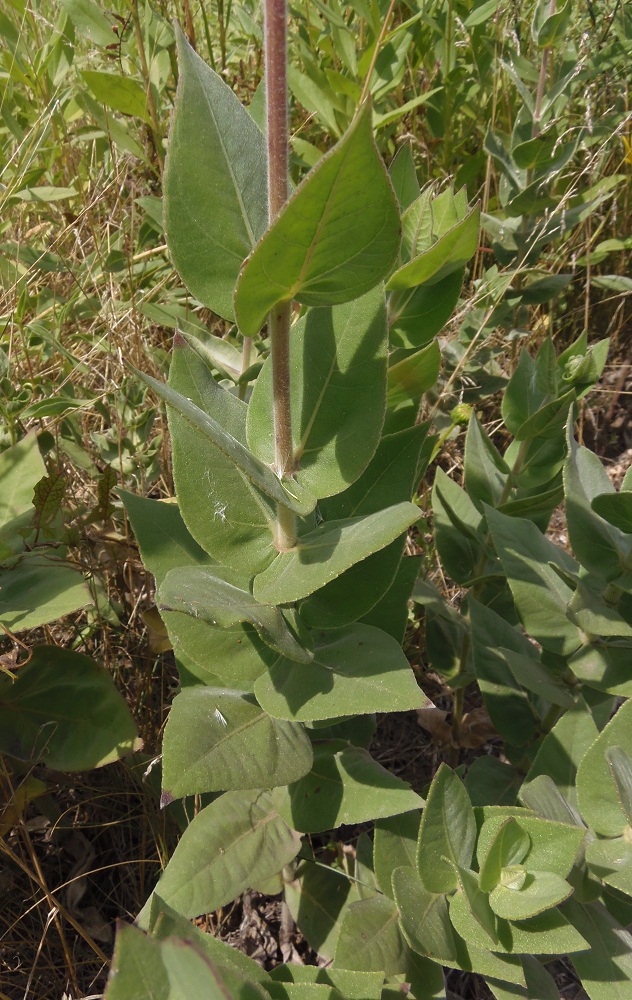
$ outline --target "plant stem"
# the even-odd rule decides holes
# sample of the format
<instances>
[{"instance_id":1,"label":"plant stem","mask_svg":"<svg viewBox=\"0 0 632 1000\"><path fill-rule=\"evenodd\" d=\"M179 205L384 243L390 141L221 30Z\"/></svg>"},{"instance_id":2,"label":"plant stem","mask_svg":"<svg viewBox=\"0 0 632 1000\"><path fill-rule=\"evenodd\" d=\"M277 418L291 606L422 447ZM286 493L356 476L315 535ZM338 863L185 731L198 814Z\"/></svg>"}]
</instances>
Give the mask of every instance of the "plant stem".
<instances>
[{"instance_id":1,"label":"plant stem","mask_svg":"<svg viewBox=\"0 0 632 1000\"><path fill-rule=\"evenodd\" d=\"M160 174L162 177L164 166L164 153L162 143L162 137L153 94L143 38L143 33L138 10L138 0L132 0L131 11L136 41L146 93L147 105L151 123L151 131L153 144L157 159Z\"/></svg>"},{"instance_id":2,"label":"plant stem","mask_svg":"<svg viewBox=\"0 0 632 1000\"><path fill-rule=\"evenodd\" d=\"M241 376L245 373L250 366L251 362L251 358L253 341L252 337L242 337L242 344L241 369ZM238 388L238 397L243 400L245 397L247 389L247 382L243 381Z\"/></svg>"},{"instance_id":3,"label":"plant stem","mask_svg":"<svg viewBox=\"0 0 632 1000\"><path fill-rule=\"evenodd\" d=\"M289 190L288 166L287 51L287 15L286 0L264 0L264 42L268 167L268 193L269 221L273 222L287 201ZM274 307L268 317L268 333L271 355L273 390L273 417L275 452L274 468L279 477L290 474L294 469L291 419L289 345L291 314L291 302ZM275 538L275 546L283 552L296 544L296 516L282 505L278 505Z\"/></svg>"}]
</instances>

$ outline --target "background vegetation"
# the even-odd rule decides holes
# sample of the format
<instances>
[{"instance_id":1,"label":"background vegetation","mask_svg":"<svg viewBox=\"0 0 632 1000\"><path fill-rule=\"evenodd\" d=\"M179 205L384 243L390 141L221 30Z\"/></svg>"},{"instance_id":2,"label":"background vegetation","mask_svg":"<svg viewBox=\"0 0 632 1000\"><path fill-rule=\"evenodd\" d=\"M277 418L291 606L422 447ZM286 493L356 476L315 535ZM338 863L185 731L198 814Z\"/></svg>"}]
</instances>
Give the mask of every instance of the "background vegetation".
<instances>
[{"instance_id":1,"label":"background vegetation","mask_svg":"<svg viewBox=\"0 0 632 1000\"><path fill-rule=\"evenodd\" d=\"M161 198L165 143L175 96L176 70L172 17L178 18L191 42L261 120L261 23L257 3L114 3L106 8L85 0L34 3L6 0L0 15L2 43L0 78L1 191L0 448L8 449L35 431L47 478L25 536L30 550L46 548L81 570L87 591L59 604L43 625L19 619L12 635L11 595L1 594L2 668L10 677L35 644L44 641L88 655L109 669L145 740L143 753L91 773L19 772L3 757L0 784L7 804L0 820L2 915L0 990L8 998L101 995L116 917L135 917L197 801L159 811L159 779L153 763L177 677L153 599L153 580L143 572L115 487L157 498L172 496L169 444L162 406L125 368L125 361L165 378L173 330L224 337L217 363L233 372L239 354L230 329L193 301L170 264L163 233ZM441 441L418 502L427 511L435 466L460 481L463 465L463 403L470 404L503 450L499 400L524 345L532 352L550 335L559 354L585 332L590 343L610 337L609 357L599 384L581 403L580 434L620 479L629 463L630 321L630 82L632 15L624 3L567 3L549 37L537 37L549 7L449 0L422 4L307 2L291 4L292 171L296 182L343 133L351 121L379 39L379 52L370 82L381 149L388 163L409 142L420 183L465 185L469 202L481 201L484 231L452 318L440 335L441 368L419 415L432 421ZM418 603L409 623L405 644L421 685L439 707L422 732L413 717L380 720L373 754L421 792L442 759L454 766L503 749L474 687L459 688L457 663L441 662L424 641L427 622ZM208 927L269 964L309 946L284 923L281 908L252 896L208 918ZM418 546L428 578L455 605L460 589L438 569L430 529ZM351 859L359 829L344 829L328 849ZM529 146L534 127L521 134L526 119L535 119L547 145L546 158ZM485 995L481 983L454 980L456 996ZM559 982L573 997L578 988L570 972L561 968ZM566 544L563 514L551 521L558 542Z\"/></svg>"}]
</instances>

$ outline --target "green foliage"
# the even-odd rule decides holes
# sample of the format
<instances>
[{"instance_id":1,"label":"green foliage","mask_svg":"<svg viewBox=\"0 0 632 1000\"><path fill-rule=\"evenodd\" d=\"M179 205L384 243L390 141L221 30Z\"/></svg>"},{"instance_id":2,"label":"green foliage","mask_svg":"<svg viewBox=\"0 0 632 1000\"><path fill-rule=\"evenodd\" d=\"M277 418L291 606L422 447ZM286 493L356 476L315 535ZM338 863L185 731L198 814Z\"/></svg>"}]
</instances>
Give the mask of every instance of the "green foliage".
<instances>
[{"instance_id":1,"label":"green foliage","mask_svg":"<svg viewBox=\"0 0 632 1000\"><path fill-rule=\"evenodd\" d=\"M574 302L587 272L586 296L630 293L629 279L616 273L630 240L600 236L628 170L617 144L625 122L631 15L621 4L601 34L602 9L539 2L532 12L464 0L398 8L386 27L386 4L296 1L291 7L292 195L276 218L268 218L262 86L246 107L240 98L256 79L261 34L255 5L217 4L218 33L200 10L210 67L149 2L103 9L91 0L63 0L41 30L31 9L13 3L2 17L2 200L21 222L0 246L0 273L13 301L1 321L0 378L0 625L17 632L47 624L96 601L68 559L66 462L83 470L97 498L74 525L118 518L115 481L144 495L121 491L181 679L163 735L163 801L202 793L210 799L187 828L136 928L121 929L107 1000L152 997L393 997L403 987L413 999L444 995L442 966L482 974L496 997L557 996L543 961L568 954L591 998L627 996L631 976L625 918L632 889L632 735L629 730L632 564L632 480L616 492L597 457L574 438L579 405L605 369L608 341L589 344L585 332L560 354L556 317L575 324ZM77 652L41 646L0 690L1 751L27 767L36 762L68 770L101 765L133 749L135 727L104 671ZM465 773L441 765L424 799L371 756L374 713L422 709L429 704L403 651L411 594L423 617L424 657L454 695L452 732L459 743L464 687L475 681L505 755L479 758ZM308 943L332 964L326 970L285 964L270 975L193 927L187 919L229 903L247 888L280 889ZM107 341L138 366L141 322L177 331L172 356L154 344L140 387L135 373L112 390L90 382L91 361L126 314L134 317L133 338ZM294 303L288 360L291 462L277 475L278 352L269 312ZM160 413L151 393L167 406L177 502L143 498L160 477ZM92 171L118 191L132 156L140 194L116 230ZM466 423L463 480L433 466L431 500L419 486L429 464ZM369 821L354 857L312 850L310 835ZM572 555L547 536L548 520L563 500ZM425 577L436 551L443 575L461 591L449 603ZM486 398L502 387L502 421L488 433ZM92 230L79 257L68 249L85 216ZM30 51L23 23L43 41ZM532 350L534 328L552 335ZM38 441L25 430L48 421Z\"/></svg>"}]
</instances>

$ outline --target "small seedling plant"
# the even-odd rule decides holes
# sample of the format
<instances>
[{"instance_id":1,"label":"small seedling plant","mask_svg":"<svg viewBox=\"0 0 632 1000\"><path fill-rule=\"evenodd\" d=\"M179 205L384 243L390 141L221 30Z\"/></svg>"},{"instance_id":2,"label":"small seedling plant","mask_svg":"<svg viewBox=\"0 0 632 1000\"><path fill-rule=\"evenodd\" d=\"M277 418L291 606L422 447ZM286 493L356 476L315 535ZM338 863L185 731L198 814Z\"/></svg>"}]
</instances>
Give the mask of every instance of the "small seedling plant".
<instances>
[{"instance_id":1,"label":"small seedling plant","mask_svg":"<svg viewBox=\"0 0 632 1000\"><path fill-rule=\"evenodd\" d=\"M168 384L137 374L168 405L177 504L122 495L146 565L157 581L156 602L175 653L181 682L163 734L162 803L197 794L203 801L136 922L120 930L107 1000L159 997L385 998L397 996L445 997L444 968L481 974L497 998L559 996L546 962L569 954L591 998L628 998L632 979L630 921L632 880L632 769L629 701L612 717L613 697L630 697L632 554L631 481L617 495L597 459L572 437L577 401L596 383L605 362L607 343L589 347L585 336L558 358L549 340L534 358L525 351L505 391L502 413L509 444L502 455L473 413L467 430L463 486L437 469L432 493L436 545L444 570L465 593L458 612L420 574L420 561L406 549L422 513L414 500L437 441L419 419L421 398L437 382L441 358L436 336L454 308L479 235L479 208L468 206L464 192L420 190L410 152L402 150L387 172L374 143L371 103L362 100L348 129L292 192L289 185L284 1L265 3L266 136L245 107L177 32L179 85L164 174L166 234L173 262L194 297L240 332L242 354L227 341L176 334ZM401 649L411 600L423 609L429 661L455 691L453 730L458 739L465 686L476 679L491 719L505 741L504 759L481 758L464 777L443 763L424 799L381 765L369 753L376 714L429 706ZM270 973L189 923L190 919L227 905L248 889L285 894L286 905L327 968L285 964ZM358 839L354 869L316 857L311 836L370 820L375 834ZM552 511L565 496L573 558L544 535Z\"/></svg>"}]
</instances>

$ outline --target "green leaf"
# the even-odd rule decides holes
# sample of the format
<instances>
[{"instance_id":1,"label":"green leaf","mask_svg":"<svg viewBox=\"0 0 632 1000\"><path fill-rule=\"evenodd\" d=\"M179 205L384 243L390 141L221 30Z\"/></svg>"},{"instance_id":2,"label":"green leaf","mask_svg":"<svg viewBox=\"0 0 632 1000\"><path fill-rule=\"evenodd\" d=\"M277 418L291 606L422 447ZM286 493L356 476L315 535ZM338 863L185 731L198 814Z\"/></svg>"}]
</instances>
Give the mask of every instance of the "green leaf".
<instances>
[{"instance_id":1,"label":"green leaf","mask_svg":"<svg viewBox=\"0 0 632 1000\"><path fill-rule=\"evenodd\" d=\"M384 596L360 621L365 624L377 627L393 636L399 644L403 644L409 616L409 605L413 587L421 569L421 556L406 556L400 562L395 579Z\"/></svg>"},{"instance_id":2,"label":"green leaf","mask_svg":"<svg viewBox=\"0 0 632 1000\"><path fill-rule=\"evenodd\" d=\"M230 902L252 884L272 877L295 857L300 847L300 836L288 827L279 814L275 797L269 792L255 790L250 792L230 791L219 797L195 816L183 834L156 888L157 894L178 912L189 918L210 912ZM145 926L149 916L148 903L138 918L139 926Z\"/></svg>"},{"instance_id":3,"label":"green leaf","mask_svg":"<svg viewBox=\"0 0 632 1000\"><path fill-rule=\"evenodd\" d=\"M199 543L219 560L238 568L246 568L251 572L266 565L274 555L272 528L274 509L271 500L254 485L247 474L221 448L201 434L199 429L173 410L170 415L175 485L184 521ZM206 365L194 350L177 338L169 376L170 386L210 416L241 445L246 446L246 405L234 395L219 386ZM192 454L196 454L196 462L189 460Z\"/></svg>"},{"instance_id":4,"label":"green leaf","mask_svg":"<svg viewBox=\"0 0 632 1000\"><path fill-rule=\"evenodd\" d=\"M493 977L508 982L524 985L525 980L520 957L512 955L502 955L473 946L454 933L457 955L455 960L443 960L442 964L468 972L475 972L486 977Z\"/></svg>"},{"instance_id":5,"label":"green leaf","mask_svg":"<svg viewBox=\"0 0 632 1000\"><path fill-rule=\"evenodd\" d=\"M203 997L208 1000L267 1000L268 995L262 986L247 979L243 973L232 967L225 966L220 969L205 955L201 954L191 942L170 938L161 944L161 954L169 982L169 1000L188 1000L192 997Z\"/></svg>"},{"instance_id":6,"label":"green leaf","mask_svg":"<svg viewBox=\"0 0 632 1000\"><path fill-rule=\"evenodd\" d=\"M565 656L571 655L582 643L581 632L567 618L566 609L574 593L549 564L554 563L564 571L576 573L578 568L574 560L540 533L537 527L529 521L504 515L486 507L487 522L513 594L517 609L526 631L538 640L546 650Z\"/></svg>"},{"instance_id":7,"label":"green leaf","mask_svg":"<svg viewBox=\"0 0 632 1000\"><path fill-rule=\"evenodd\" d=\"M523 784L520 794L520 801L534 813L542 818L558 822L575 825L579 827L583 826L582 820L577 811L560 792L552 779L547 775L541 774L532 780Z\"/></svg>"},{"instance_id":8,"label":"green leaf","mask_svg":"<svg viewBox=\"0 0 632 1000\"><path fill-rule=\"evenodd\" d=\"M470 867L476 836L476 825L472 808L465 788L460 780L446 764L441 764L432 782L421 820L417 853L417 867L425 888L431 893L445 893L455 890L458 881L455 867Z\"/></svg>"},{"instance_id":9,"label":"green leaf","mask_svg":"<svg viewBox=\"0 0 632 1000\"><path fill-rule=\"evenodd\" d=\"M593 643L582 646L568 661L569 667L578 679L591 688L625 698L632 697L632 677L630 673L630 659L632 652L632 644L616 640L610 642L599 640Z\"/></svg>"},{"instance_id":10,"label":"green leaf","mask_svg":"<svg viewBox=\"0 0 632 1000\"><path fill-rule=\"evenodd\" d=\"M444 895L430 892L420 880L414 868L404 867L394 869L392 877L393 891L400 915L400 923L406 941L415 952L440 962L444 960L456 960L457 954L451 925L449 919L447 901Z\"/></svg>"},{"instance_id":11,"label":"green leaf","mask_svg":"<svg viewBox=\"0 0 632 1000\"><path fill-rule=\"evenodd\" d=\"M43 760L49 768L65 771L80 771L102 766L130 754L142 744L136 740L136 727L125 701L115 687L110 674L87 656L55 646L40 646L34 648L30 659L22 666L14 683L3 676L0 680L0 751L21 760L33 763Z\"/></svg>"},{"instance_id":12,"label":"green leaf","mask_svg":"<svg viewBox=\"0 0 632 1000\"><path fill-rule=\"evenodd\" d=\"M264 671L267 659L270 655L268 648L258 637L256 631L249 625L240 624L226 629L215 628L202 621L180 612L168 612L162 611L161 615L176 656L176 661L182 687L200 682L214 686L225 686L232 689L252 692L256 678Z\"/></svg>"},{"instance_id":13,"label":"green leaf","mask_svg":"<svg viewBox=\"0 0 632 1000\"><path fill-rule=\"evenodd\" d=\"M503 822L489 845L488 849L481 863L480 874L480 888L485 892L489 892L498 885L503 868L520 864L528 853L530 846L529 834L517 822L514 818L510 817Z\"/></svg>"},{"instance_id":14,"label":"green leaf","mask_svg":"<svg viewBox=\"0 0 632 1000\"><path fill-rule=\"evenodd\" d=\"M356 299L376 286L387 274L395 259L399 245L399 216L395 196L373 140L370 103L366 103L339 142L306 177L260 241L242 268L235 294L235 311L240 330L246 335L256 335L274 305L296 299L304 305L327 306Z\"/></svg>"},{"instance_id":15,"label":"green leaf","mask_svg":"<svg viewBox=\"0 0 632 1000\"><path fill-rule=\"evenodd\" d=\"M419 687L399 644L388 634L370 626L355 624L330 632L319 632L313 659L307 667L283 658L278 659L255 683L255 694L262 707L275 718L305 721L332 719L340 716L378 712L404 711L428 706L429 701Z\"/></svg>"},{"instance_id":16,"label":"green leaf","mask_svg":"<svg viewBox=\"0 0 632 1000\"><path fill-rule=\"evenodd\" d=\"M491 941L474 918L472 911L463 892L459 892L450 900L450 919L455 930L471 945L480 949L491 948L500 954L553 955L567 954L584 950L587 945L586 941L564 916L559 908L551 908L529 919L510 922L496 916L490 908L491 915L494 919L494 931L497 936L495 943ZM535 994L532 1000L542 1000L541 995Z\"/></svg>"},{"instance_id":17,"label":"green leaf","mask_svg":"<svg viewBox=\"0 0 632 1000\"><path fill-rule=\"evenodd\" d=\"M243 789L258 787L271 788L298 780L311 769L313 758L311 743L303 726L288 722L281 722L271 718L256 703L252 697L239 692L209 687L195 687L184 690L176 696L170 711L163 742L163 790L169 800L203 792Z\"/></svg>"},{"instance_id":18,"label":"green leaf","mask_svg":"<svg viewBox=\"0 0 632 1000\"><path fill-rule=\"evenodd\" d=\"M228 376L233 382L238 383L242 376L241 365L241 354L228 340L212 335L203 340L186 330L186 320L183 316L174 325L179 328L182 335L187 342L206 363L211 368L215 368L221 373Z\"/></svg>"},{"instance_id":19,"label":"green leaf","mask_svg":"<svg viewBox=\"0 0 632 1000\"><path fill-rule=\"evenodd\" d=\"M351 566L388 545L420 517L419 509L412 503L404 502L367 516L326 522L300 538L293 550L278 555L267 569L255 578L253 589L255 597L263 603L282 604L291 603L309 595L340 575Z\"/></svg>"},{"instance_id":20,"label":"green leaf","mask_svg":"<svg viewBox=\"0 0 632 1000\"><path fill-rule=\"evenodd\" d=\"M407 402L412 401L419 403L423 395L434 386L439 374L441 358L439 347L436 341L389 367L388 372L388 406L392 408Z\"/></svg>"},{"instance_id":21,"label":"green leaf","mask_svg":"<svg viewBox=\"0 0 632 1000\"><path fill-rule=\"evenodd\" d=\"M177 505L167 501L160 501L144 498L120 489L120 495L140 549L143 565L155 578L158 586L170 570L187 564L213 565L214 561L197 543L186 528Z\"/></svg>"},{"instance_id":22,"label":"green leaf","mask_svg":"<svg viewBox=\"0 0 632 1000\"><path fill-rule=\"evenodd\" d=\"M481 425L475 413L473 412L468 429L465 447L465 484L470 497L478 507L483 502L496 507L502 498L510 471L489 437Z\"/></svg>"},{"instance_id":23,"label":"green leaf","mask_svg":"<svg viewBox=\"0 0 632 1000\"><path fill-rule=\"evenodd\" d=\"M62 7L79 33L86 36L100 46L106 47L116 41L116 37L112 29L113 22L106 17L99 5L91 0L61 0Z\"/></svg>"},{"instance_id":24,"label":"green leaf","mask_svg":"<svg viewBox=\"0 0 632 1000\"><path fill-rule=\"evenodd\" d=\"M415 867L420 820L420 810L414 810L406 813L377 821L375 825L374 846L374 863L375 873L381 891L388 896L392 896L392 876L394 869L402 867Z\"/></svg>"},{"instance_id":25,"label":"green leaf","mask_svg":"<svg viewBox=\"0 0 632 1000\"><path fill-rule=\"evenodd\" d=\"M522 687L551 704L560 706L567 709L573 705L573 696L566 685L543 667L534 657L503 648L499 646L498 653L506 662L517 683Z\"/></svg>"},{"instance_id":26,"label":"green leaf","mask_svg":"<svg viewBox=\"0 0 632 1000\"><path fill-rule=\"evenodd\" d=\"M572 892L571 886L558 875L548 872L527 872L524 883L516 889L499 884L491 892L489 898L492 909L500 917L514 922L536 916L544 911L556 906L567 898Z\"/></svg>"},{"instance_id":27,"label":"green leaf","mask_svg":"<svg viewBox=\"0 0 632 1000\"><path fill-rule=\"evenodd\" d=\"M315 499L306 494L297 484L288 482L284 484L235 437L214 418L171 386L160 382L145 374L138 371L136 373L155 393L202 434L235 468L238 474L244 477L269 497L299 514L308 514L314 509ZM230 395L215 382L216 390L211 390L209 380L204 388L213 395L207 397L209 408L218 409L223 405L228 406L227 399ZM186 510L181 502L181 509L186 520Z\"/></svg>"},{"instance_id":28,"label":"green leaf","mask_svg":"<svg viewBox=\"0 0 632 1000\"><path fill-rule=\"evenodd\" d=\"M626 639L629 644L632 639L632 627L602 595L597 595L578 579L575 591L567 609L568 618L585 633L584 642L590 637L595 643L598 636L604 636L610 639Z\"/></svg>"},{"instance_id":29,"label":"green leaf","mask_svg":"<svg viewBox=\"0 0 632 1000\"><path fill-rule=\"evenodd\" d=\"M627 748L632 747L632 700L628 700L620 707L584 756L577 773L577 791L579 808L588 825L597 833L611 837L620 835L627 824L627 818L622 808L615 784L611 775L607 751L614 747Z\"/></svg>"},{"instance_id":30,"label":"green leaf","mask_svg":"<svg viewBox=\"0 0 632 1000\"><path fill-rule=\"evenodd\" d=\"M473 577L481 559L483 518L466 492L449 478L440 467L437 467L432 495L432 507L435 520L435 538L438 552L442 563L449 576L458 583L465 583Z\"/></svg>"},{"instance_id":31,"label":"green leaf","mask_svg":"<svg viewBox=\"0 0 632 1000\"><path fill-rule=\"evenodd\" d=\"M564 481L568 534L575 556L588 570L600 579L608 582L617 578L622 572L624 558L632 553L632 540L627 538L621 531L611 525L593 510L591 503L598 495L610 493L616 495L605 470L595 454L576 444L569 421L568 434L568 456L564 471Z\"/></svg>"},{"instance_id":32,"label":"green leaf","mask_svg":"<svg viewBox=\"0 0 632 1000\"><path fill-rule=\"evenodd\" d=\"M524 854L520 863L515 860L523 850L524 842L515 831L510 836L510 842L506 854L500 856L503 860L502 868L511 868L519 864L528 872L550 872L564 879L568 876L576 860L586 833L585 828L565 823L553 822L533 815L527 810L515 811L513 820L529 838L528 853ZM493 809L481 828L477 845L477 855L482 873L489 853L494 844L499 830L507 821L507 815L494 813ZM486 877L481 883L483 890L492 884Z\"/></svg>"},{"instance_id":33,"label":"green leaf","mask_svg":"<svg viewBox=\"0 0 632 1000\"><path fill-rule=\"evenodd\" d=\"M546 132L526 141L518 143L512 150L513 159L519 168L525 170L537 170L549 166L556 147L560 138L554 128Z\"/></svg>"},{"instance_id":34,"label":"green leaf","mask_svg":"<svg viewBox=\"0 0 632 1000\"><path fill-rule=\"evenodd\" d=\"M314 763L311 773L289 787L281 809L282 814L294 828L307 833L315 833L333 829L342 824L354 824L398 814L418 807L423 801L405 782L391 774L373 759L366 750L336 741L314 745Z\"/></svg>"},{"instance_id":35,"label":"green leaf","mask_svg":"<svg viewBox=\"0 0 632 1000\"><path fill-rule=\"evenodd\" d=\"M169 1000L169 985L166 971L162 959L160 943L131 924L120 923L117 930L116 942L104 1000Z\"/></svg>"},{"instance_id":36,"label":"green leaf","mask_svg":"<svg viewBox=\"0 0 632 1000\"><path fill-rule=\"evenodd\" d=\"M632 872L632 846L625 836L610 840L594 840L586 845L585 856L586 862L602 881L620 888L629 895L631 886L630 876Z\"/></svg>"},{"instance_id":37,"label":"green leaf","mask_svg":"<svg viewBox=\"0 0 632 1000\"><path fill-rule=\"evenodd\" d=\"M83 70L81 76L99 102L116 111L143 119L149 123L146 94L141 84L131 77L101 71Z\"/></svg>"},{"instance_id":38,"label":"green leaf","mask_svg":"<svg viewBox=\"0 0 632 1000\"><path fill-rule=\"evenodd\" d=\"M536 413L548 399L551 388L541 369L537 368L535 360L522 348L518 363L504 392L502 402L502 415L508 430L515 435L531 416Z\"/></svg>"},{"instance_id":39,"label":"green leaf","mask_svg":"<svg viewBox=\"0 0 632 1000\"><path fill-rule=\"evenodd\" d=\"M622 747L612 746L605 751L606 758L621 806L626 816L629 826L632 827L632 761L626 751Z\"/></svg>"},{"instance_id":40,"label":"green leaf","mask_svg":"<svg viewBox=\"0 0 632 1000\"><path fill-rule=\"evenodd\" d=\"M515 433L515 440L520 441L536 438L546 439L551 438L557 438L561 431L562 426L566 423L569 410L576 398L575 391L571 390L565 394L545 403L522 424Z\"/></svg>"},{"instance_id":41,"label":"green leaf","mask_svg":"<svg viewBox=\"0 0 632 1000\"><path fill-rule=\"evenodd\" d=\"M522 783L523 776L516 768L509 764L502 762L493 756L483 756L475 759L469 767L465 779L465 786L473 806L478 806L491 804L502 805L515 805L517 793Z\"/></svg>"},{"instance_id":42,"label":"green leaf","mask_svg":"<svg viewBox=\"0 0 632 1000\"><path fill-rule=\"evenodd\" d=\"M325 520L375 513L396 502L410 500L414 493L417 482L420 451L428 446L428 425L417 425L382 439L372 460L362 476L344 492L321 502L319 508ZM356 564L336 579L309 597L301 606L301 618L315 627L334 628L347 624L368 613L386 593L398 573L405 539L401 537L379 552ZM409 593L401 604L406 615L405 603Z\"/></svg>"},{"instance_id":43,"label":"green leaf","mask_svg":"<svg viewBox=\"0 0 632 1000\"><path fill-rule=\"evenodd\" d=\"M592 508L598 515L620 531L626 534L632 534L632 492L630 491L632 484L630 484L625 491L623 488L619 494L610 492L597 495L592 500Z\"/></svg>"},{"instance_id":44,"label":"green leaf","mask_svg":"<svg viewBox=\"0 0 632 1000\"><path fill-rule=\"evenodd\" d=\"M343 919L335 956L335 965L342 968L366 971L381 971L386 977L404 972L407 964L407 949L398 924L399 913L395 903L383 896L376 896L352 903L346 910Z\"/></svg>"},{"instance_id":45,"label":"green leaf","mask_svg":"<svg viewBox=\"0 0 632 1000\"><path fill-rule=\"evenodd\" d=\"M402 215L402 254L408 262L412 257L416 257L432 245L433 239L433 214L431 203L434 189L430 186L425 188L415 199Z\"/></svg>"},{"instance_id":46,"label":"green leaf","mask_svg":"<svg viewBox=\"0 0 632 1000\"><path fill-rule=\"evenodd\" d=\"M389 296L389 324L395 341L399 335L406 339L403 346L421 347L429 343L444 327L457 304L463 282L464 268L444 277L435 284L419 286L415 289L393 293Z\"/></svg>"},{"instance_id":47,"label":"green leaf","mask_svg":"<svg viewBox=\"0 0 632 1000\"><path fill-rule=\"evenodd\" d=\"M234 320L233 294L242 263L268 224L265 139L257 125L225 82L202 61L177 29L179 82L164 179L165 201L164 209L167 240L174 265L189 289L202 303L227 320Z\"/></svg>"},{"instance_id":48,"label":"green leaf","mask_svg":"<svg viewBox=\"0 0 632 1000\"><path fill-rule=\"evenodd\" d=\"M358 899L357 890L347 877L337 868L330 867L308 859L298 868L296 880L285 884L285 899L292 915L301 932L311 947L323 958L333 959L339 936L342 917L348 904Z\"/></svg>"},{"instance_id":49,"label":"green leaf","mask_svg":"<svg viewBox=\"0 0 632 1000\"><path fill-rule=\"evenodd\" d=\"M532 27L532 37L539 48L547 48L555 45L557 41L565 36L570 24L572 16L572 5L568 1L560 10L546 16L546 12L552 8L543 0L536 9L536 14Z\"/></svg>"},{"instance_id":50,"label":"green leaf","mask_svg":"<svg viewBox=\"0 0 632 1000\"><path fill-rule=\"evenodd\" d=\"M585 702L580 698L572 708L565 712L551 731L545 737L539 748L532 765L527 775L526 781L531 782L539 775L547 775L553 780L558 790L574 807L577 803L576 790L575 786L577 771L583 757L598 736L598 730Z\"/></svg>"},{"instance_id":51,"label":"green leaf","mask_svg":"<svg viewBox=\"0 0 632 1000\"><path fill-rule=\"evenodd\" d=\"M93 603L93 598L88 587L81 574L63 562L59 555L39 555L36 549L8 569L0 571L0 623L13 632L36 628L60 618Z\"/></svg>"},{"instance_id":52,"label":"green leaf","mask_svg":"<svg viewBox=\"0 0 632 1000\"><path fill-rule=\"evenodd\" d=\"M34 516L33 499L33 492L36 485L47 473L46 467L42 459L35 434L31 432L17 443L0 454L0 480L2 487L0 494L0 562L24 549L24 539L19 530L31 525Z\"/></svg>"},{"instance_id":53,"label":"green leaf","mask_svg":"<svg viewBox=\"0 0 632 1000\"><path fill-rule=\"evenodd\" d=\"M563 911L589 944L589 949L573 956L573 964L591 1000L628 1000L632 986L632 935L617 922L600 902L584 905L572 899L564 904Z\"/></svg>"},{"instance_id":54,"label":"green leaf","mask_svg":"<svg viewBox=\"0 0 632 1000\"><path fill-rule=\"evenodd\" d=\"M531 659L537 669L537 651L524 636L491 609L471 598L468 602L470 617L473 660L477 679L491 720L500 734L514 746L523 746L534 737L536 730L536 721L527 696L509 668L508 660L499 650L499 646Z\"/></svg>"},{"instance_id":55,"label":"green leaf","mask_svg":"<svg viewBox=\"0 0 632 1000\"><path fill-rule=\"evenodd\" d=\"M154 892L151 902L151 908L148 931L161 942L174 937L193 944L197 951L207 956L220 969L237 970L246 975L250 981L268 985L269 977L259 964L242 952L199 928L170 907Z\"/></svg>"},{"instance_id":56,"label":"green leaf","mask_svg":"<svg viewBox=\"0 0 632 1000\"><path fill-rule=\"evenodd\" d=\"M410 142L406 143L399 148L389 168L389 176L402 212L412 204L419 195L419 185Z\"/></svg>"},{"instance_id":57,"label":"green leaf","mask_svg":"<svg viewBox=\"0 0 632 1000\"><path fill-rule=\"evenodd\" d=\"M498 919L490 907L488 894L480 890L478 874L468 869L457 868L459 890L451 900L450 907L450 919L457 932L465 939L484 949L494 946L496 950L504 950L499 946L497 929ZM472 926L472 938L470 932L459 929L455 916L459 906L460 900L462 912L466 915L467 923L472 925L472 917L477 927ZM479 934L482 929L483 935Z\"/></svg>"},{"instance_id":58,"label":"green leaf","mask_svg":"<svg viewBox=\"0 0 632 1000\"><path fill-rule=\"evenodd\" d=\"M386 356L387 334L384 294L381 285L355 301L330 308L311 309L292 329L290 337L290 365L292 425L296 479L309 492L320 498L341 492L361 476L374 454L380 438L386 402ZM272 362L268 359L257 380L248 409L247 435L250 448L266 465L274 464L274 451Z\"/></svg>"},{"instance_id":59,"label":"green leaf","mask_svg":"<svg viewBox=\"0 0 632 1000\"><path fill-rule=\"evenodd\" d=\"M162 610L182 612L221 628L228 628L239 622L248 622L253 625L262 639L275 650L303 664L312 661L313 653L296 639L279 608L274 605L264 605L257 602L248 589L248 579L241 574L220 567L187 566L170 570L164 579L156 596L158 607Z\"/></svg>"},{"instance_id":60,"label":"green leaf","mask_svg":"<svg viewBox=\"0 0 632 1000\"><path fill-rule=\"evenodd\" d=\"M334 987L344 996L345 1000L379 1000L382 992L383 974L379 972L363 972L355 970L339 969L329 966L325 968L314 966L291 964L278 966L271 971L270 978L276 982L303 984L326 984ZM305 1000L309 1000L310 994L305 993Z\"/></svg>"},{"instance_id":61,"label":"green leaf","mask_svg":"<svg viewBox=\"0 0 632 1000\"><path fill-rule=\"evenodd\" d=\"M427 250L408 263L399 268L389 279L387 285L387 290L397 290L410 288L425 284L435 284L448 275L464 267L477 250L480 221L480 205L471 209L465 217L442 236Z\"/></svg>"}]
</instances>

